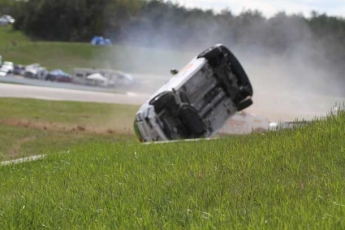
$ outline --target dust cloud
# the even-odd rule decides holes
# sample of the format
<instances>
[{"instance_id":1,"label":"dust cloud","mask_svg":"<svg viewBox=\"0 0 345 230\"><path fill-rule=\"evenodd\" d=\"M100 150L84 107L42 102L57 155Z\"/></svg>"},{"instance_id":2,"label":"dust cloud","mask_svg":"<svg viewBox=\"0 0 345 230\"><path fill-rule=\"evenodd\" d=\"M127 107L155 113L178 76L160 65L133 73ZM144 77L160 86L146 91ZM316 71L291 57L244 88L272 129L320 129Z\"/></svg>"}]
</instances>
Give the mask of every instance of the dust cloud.
<instances>
[{"instance_id":1,"label":"dust cloud","mask_svg":"<svg viewBox=\"0 0 345 230\"><path fill-rule=\"evenodd\" d=\"M252 82L254 90L254 104L249 111L264 115L273 120L309 119L327 114L336 103L341 103L345 95L344 88L339 80L338 72L326 58L324 49L313 36L307 25L298 20L286 20L282 17L277 27L279 38L273 39L271 34L267 33L267 24L263 22L258 22L248 28L241 30L237 28L236 33L241 33L240 40L233 39L236 36L221 36L218 32L219 24L200 22L200 30L194 36L197 40L187 48L174 45L176 41L170 41L167 37L153 36L162 32L158 30L149 32L141 30L135 31L127 36L139 39L135 45L128 43L126 50L120 53L111 53L111 59L124 62L125 70L132 73L136 82L128 90L139 93L151 94L170 78L169 69L174 68L181 68L191 59L205 49L220 42L230 48L242 64ZM281 46L276 49L270 47L270 43L277 45L274 41L279 41ZM151 40L149 48L142 48L144 43ZM139 37L143 40L141 44Z\"/></svg>"}]
</instances>

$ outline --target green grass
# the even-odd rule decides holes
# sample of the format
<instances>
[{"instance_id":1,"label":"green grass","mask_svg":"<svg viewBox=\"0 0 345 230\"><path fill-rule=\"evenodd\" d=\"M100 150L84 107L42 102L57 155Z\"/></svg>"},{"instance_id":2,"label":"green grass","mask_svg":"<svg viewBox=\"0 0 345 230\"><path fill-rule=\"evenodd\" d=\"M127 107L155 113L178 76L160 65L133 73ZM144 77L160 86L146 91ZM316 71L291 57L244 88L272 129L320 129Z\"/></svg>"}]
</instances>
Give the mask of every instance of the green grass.
<instances>
[{"instance_id":1,"label":"green grass","mask_svg":"<svg viewBox=\"0 0 345 230\"><path fill-rule=\"evenodd\" d=\"M0 124L0 161L9 160L24 157L45 154L48 152L61 152L66 151L73 146L78 145L84 145L90 143L127 141L135 139L131 131L121 133L121 135L117 133L104 131L101 133L88 132L76 129L72 130L56 130L46 129L48 130L28 127L4 125Z\"/></svg>"},{"instance_id":2,"label":"green grass","mask_svg":"<svg viewBox=\"0 0 345 230\"><path fill-rule=\"evenodd\" d=\"M65 150L74 145L97 141L116 141L135 138L132 127L134 116L137 110L137 106L117 105L109 104L51 101L28 99L20 99L0 98L0 105L1 110L0 117L0 160L11 159L26 156L41 154L48 151L56 151Z\"/></svg>"},{"instance_id":3,"label":"green grass","mask_svg":"<svg viewBox=\"0 0 345 230\"><path fill-rule=\"evenodd\" d=\"M151 74L164 74L169 75L170 68L180 68L196 54L192 53L169 50L162 50L147 48L116 45L108 47L93 46L88 43L46 42L38 41L32 41L19 32L13 30L9 27L5 28L0 28L0 53L4 60L12 61L16 64L22 64L26 65L34 63L39 63L43 66L47 67L49 70L59 68L71 73L75 67L92 68L107 68L120 70L132 73Z\"/></svg>"},{"instance_id":4,"label":"green grass","mask_svg":"<svg viewBox=\"0 0 345 230\"><path fill-rule=\"evenodd\" d=\"M309 125L291 130L225 138L219 140L151 145L142 145L135 141L81 144L69 149L69 154L51 154L46 158L36 162L0 167L0 224L5 229L200 229L345 229L345 182L345 151L344 138L345 114L341 111L337 117L331 116L325 121L315 121Z\"/></svg>"},{"instance_id":5,"label":"green grass","mask_svg":"<svg viewBox=\"0 0 345 230\"><path fill-rule=\"evenodd\" d=\"M132 124L135 114L139 106L96 103L57 101L53 101L30 99L4 98L0 98L0 105L1 111L0 116L0 120L25 120L41 122L51 122L63 124L74 124L86 126L93 125L98 127L102 126L118 128L126 127L128 124Z\"/></svg>"},{"instance_id":6,"label":"green grass","mask_svg":"<svg viewBox=\"0 0 345 230\"><path fill-rule=\"evenodd\" d=\"M17 31L13 30L11 26L7 26L5 27L0 27L0 47L1 53L0 55L7 50L9 50L16 46L21 45L23 45L28 43L32 40L19 31Z\"/></svg>"}]
</instances>

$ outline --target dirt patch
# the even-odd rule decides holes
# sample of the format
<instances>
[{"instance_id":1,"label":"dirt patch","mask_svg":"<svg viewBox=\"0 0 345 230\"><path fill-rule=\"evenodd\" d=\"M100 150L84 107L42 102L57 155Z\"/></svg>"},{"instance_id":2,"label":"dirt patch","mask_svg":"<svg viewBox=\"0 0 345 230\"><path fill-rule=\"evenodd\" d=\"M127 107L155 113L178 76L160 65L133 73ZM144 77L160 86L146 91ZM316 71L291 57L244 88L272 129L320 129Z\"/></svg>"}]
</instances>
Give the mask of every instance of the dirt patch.
<instances>
[{"instance_id":1,"label":"dirt patch","mask_svg":"<svg viewBox=\"0 0 345 230\"><path fill-rule=\"evenodd\" d=\"M78 125L77 128L78 131L85 131L86 130L85 126L81 125Z\"/></svg>"},{"instance_id":2,"label":"dirt patch","mask_svg":"<svg viewBox=\"0 0 345 230\"><path fill-rule=\"evenodd\" d=\"M130 135L135 134L131 127L127 127L114 129L107 127L99 127L89 126L82 124L76 124L74 125L57 123L53 122L45 122L37 120L15 119L8 119L4 120L0 120L0 124L11 126L20 127L50 131L61 131L68 132L96 134L107 134Z\"/></svg>"}]
</instances>

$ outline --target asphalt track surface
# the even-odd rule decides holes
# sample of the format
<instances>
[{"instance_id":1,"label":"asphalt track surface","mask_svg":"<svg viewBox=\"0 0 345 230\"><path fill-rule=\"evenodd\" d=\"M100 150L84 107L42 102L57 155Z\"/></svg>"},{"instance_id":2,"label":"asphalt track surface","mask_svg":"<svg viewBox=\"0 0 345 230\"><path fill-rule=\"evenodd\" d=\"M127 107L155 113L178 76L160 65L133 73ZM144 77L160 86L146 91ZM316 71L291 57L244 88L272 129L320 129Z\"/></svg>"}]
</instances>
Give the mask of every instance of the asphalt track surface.
<instances>
[{"instance_id":1,"label":"asphalt track surface","mask_svg":"<svg viewBox=\"0 0 345 230\"><path fill-rule=\"evenodd\" d=\"M338 97L334 97L318 95L306 95L281 91L277 92L261 89L257 89L253 99L254 103L248 110L248 112L260 115L267 117L271 121L292 121L296 119L303 120L310 120L316 117L321 117L327 115L335 105L342 105L345 99ZM81 89L76 86L69 86L70 88L62 88L63 84L59 83L50 83L49 87L15 84L0 83L0 97L29 98L49 100L70 101L109 103L122 104L141 105L149 98L152 93L152 86L148 93L144 93L145 89L150 87L150 82L148 79L146 83L139 88L134 88L127 92L117 93L101 92ZM71 88L76 87L76 89Z\"/></svg>"},{"instance_id":2,"label":"asphalt track surface","mask_svg":"<svg viewBox=\"0 0 345 230\"><path fill-rule=\"evenodd\" d=\"M14 84L8 84L0 83L0 97L25 98L29 98L49 100L69 101L92 102L106 103L125 104L139 105L143 103L150 96L148 95L138 94L129 92L116 94L112 93L89 91L80 90L57 88L37 86L20 85Z\"/></svg>"}]
</instances>

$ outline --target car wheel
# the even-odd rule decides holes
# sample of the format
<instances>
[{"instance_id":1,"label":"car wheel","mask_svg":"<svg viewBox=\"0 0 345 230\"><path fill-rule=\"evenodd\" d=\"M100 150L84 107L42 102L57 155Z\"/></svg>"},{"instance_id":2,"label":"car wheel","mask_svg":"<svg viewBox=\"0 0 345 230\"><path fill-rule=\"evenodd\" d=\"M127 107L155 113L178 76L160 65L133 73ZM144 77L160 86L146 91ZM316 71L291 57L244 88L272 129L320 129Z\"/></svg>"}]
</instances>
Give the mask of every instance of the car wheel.
<instances>
[{"instance_id":1,"label":"car wheel","mask_svg":"<svg viewBox=\"0 0 345 230\"><path fill-rule=\"evenodd\" d=\"M240 87L245 88L248 94L248 95L253 96L253 90L251 84L247 75L242 66L238 60L232 53L229 49L227 58L231 66L231 69L233 73L237 76L239 82L238 82Z\"/></svg>"},{"instance_id":2,"label":"car wheel","mask_svg":"<svg viewBox=\"0 0 345 230\"><path fill-rule=\"evenodd\" d=\"M149 104L154 106L154 111L155 109L156 114L158 114L163 110L168 107L174 105L172 104L176 104L175 101L174 97L172 93L173 92L167 92L167 91L158 95L152 99L149 103Z\"/></svg>"},{"instance_id":3,"label":"car wheel","mask_svg":"<svg viewBox=\"0 0 345 230\"><path fill-rule=\"evenodd\" d=\"M252 96L252 93L251 88L245 87L240 87L240 89L237 94L233 99L234 103L236 104Z\"/></svg>"},{"instance_id":4,"label":"car wheel","mask_svg":"<svg viewBox=\"0 0 345 230\"><path fill-rule=\"evenodd\" d=\"M199 53L198 58L204 57L203 58L207 59L211 66L215 67L220 64L221 64L225 57L225 61L230 64L231 70L234 73L238 80L239 84L240 87L244 87L248 88L248 92L250 96L253 96L253 90L248 77L242 66L238 60L235 56L229 49L222 45L216 45L204 51L200 54Z\"/></svg>"},{"instance_id":5,"label":"car wheel","mask_svg":"<svg viewBox=\"0 0 345 230\"><path fill-rule=\"evenodd\" d=\"M211 65L212 66L217 66L215 65L219 64L219 58L221 58L222 52L221 48L218 46L214 46L212 47L207 49L201 53L196 57L201 58L206 58Z\"/></svg>"},{"instance_id":6,"label":"car wheel","mask_svg":"<svg viewBox=\"0 0 345 230\"><path fill-rule=\"evenodd\" d=\"M206 131L205 125L203 121L200 117L196 109L189 105L183 105L179 110L178 116L185 129L185 137L183 138L198 138L203 137Z\"/></svg>"},{"instance_id":7,"label":"car wheel","mask_svg":"<svg viewBox=\"0 0 345 230\"><path fill-rule=\"evenodd\" d=\"M240 102L235 106L237 106L237 110L240 111L252 105L253 103L253 102L251 98L247 98L249 99L246 99Z\"/></svg>"}]
</instances>

